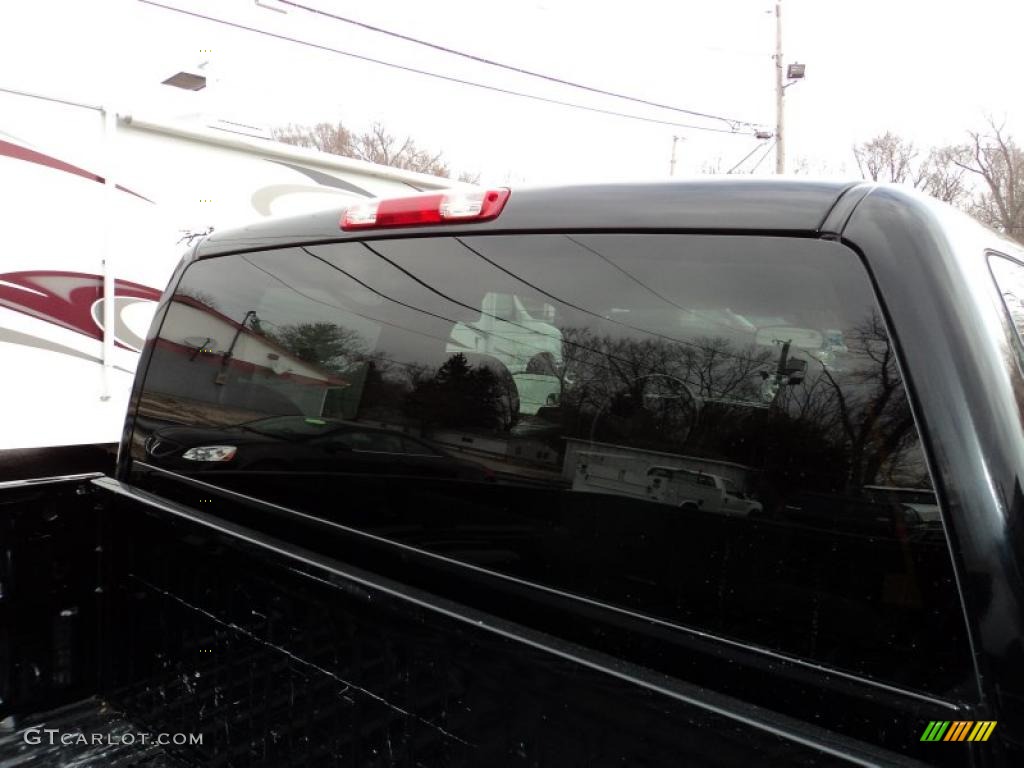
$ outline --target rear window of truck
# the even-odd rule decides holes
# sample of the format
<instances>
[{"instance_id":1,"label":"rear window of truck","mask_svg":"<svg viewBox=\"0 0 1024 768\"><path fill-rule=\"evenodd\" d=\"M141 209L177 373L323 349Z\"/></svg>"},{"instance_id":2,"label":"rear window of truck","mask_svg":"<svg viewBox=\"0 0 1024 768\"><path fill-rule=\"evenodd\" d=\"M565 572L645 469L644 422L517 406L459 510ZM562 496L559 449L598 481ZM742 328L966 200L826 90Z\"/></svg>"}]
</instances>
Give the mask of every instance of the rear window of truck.
<instances>
[{"instance_id":1,"label":"rear window of truck","mask_svg":"<svg viewBox=\"0 0 1024 768\"><path fill-rule=\"evenodd\" d=\"M807 239L622 233L434 236L281 248L208 259L190 265L178 285L152 349L132 443L135 466L220 485L455 561L577 596L914 689L944 693L959 681L968 659L947 541L894 350L862 264L841 244Z\"/></svg>"}]
</instances>

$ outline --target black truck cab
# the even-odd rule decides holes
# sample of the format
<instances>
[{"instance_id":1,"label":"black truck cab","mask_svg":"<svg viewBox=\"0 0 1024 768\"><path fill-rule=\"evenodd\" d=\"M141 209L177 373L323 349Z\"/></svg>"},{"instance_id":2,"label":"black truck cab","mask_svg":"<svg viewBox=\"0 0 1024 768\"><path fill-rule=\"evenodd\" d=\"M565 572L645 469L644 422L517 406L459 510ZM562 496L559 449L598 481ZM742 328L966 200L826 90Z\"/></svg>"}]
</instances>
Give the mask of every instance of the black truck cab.
<instances>
[{"instance_id":1,"label":"black truck cab","mask_svg":"<svg viewBox=\"0 0 1024 768\"><path fill-rule=\"evenodd\" d=\"M902 188L862 183L717 180L429 194L255 225L206 237L184 257L160 303L138 370L115 473L0 484L0 719L0 761L163 760L172 765L889 765L1010 766L1024 757L1024 249L953 210ZM102 734L101 744L53 738L63 733Z\"/></svg>"}]
</instances>

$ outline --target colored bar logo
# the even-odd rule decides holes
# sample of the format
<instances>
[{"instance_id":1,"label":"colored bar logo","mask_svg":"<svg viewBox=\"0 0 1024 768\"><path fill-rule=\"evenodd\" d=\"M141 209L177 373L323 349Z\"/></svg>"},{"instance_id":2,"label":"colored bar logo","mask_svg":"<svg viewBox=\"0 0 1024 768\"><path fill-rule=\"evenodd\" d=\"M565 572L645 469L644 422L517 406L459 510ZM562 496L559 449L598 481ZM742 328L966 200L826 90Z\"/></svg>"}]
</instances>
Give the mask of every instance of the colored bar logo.
<instances>
[{"instance_id":1,"label":"colored bar logo","mask_svg":"<svg viewBox=\"0 0 1024 768\"><path fill-rule=\"evenodd\" d=\"M920 741L988 741L998 721L930 721L922 735Z\"/></svg>"}]
</instances>

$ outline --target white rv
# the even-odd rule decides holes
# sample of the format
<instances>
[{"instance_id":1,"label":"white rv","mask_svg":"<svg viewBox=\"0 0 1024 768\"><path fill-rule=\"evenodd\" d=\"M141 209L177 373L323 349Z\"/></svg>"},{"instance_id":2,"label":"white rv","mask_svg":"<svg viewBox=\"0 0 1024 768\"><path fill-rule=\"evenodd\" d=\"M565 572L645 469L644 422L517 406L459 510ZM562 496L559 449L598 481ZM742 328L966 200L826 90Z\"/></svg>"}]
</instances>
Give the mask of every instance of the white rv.
<instances>
[{"instance_id":1,"label":"white rv","mask_svg":"<svg viewBox=\"0 0 1024 768\"><path fill-rule=\"evenodd\" d=\"M0 450L118 441L136 361L158 299L193 234L245 224L255 219L340 207L354 200L462 185L457 182L322 153L237 133L239 126L170 123L0 88L0 214L4 223L0 267Z\"/></svg>"}]
</instances>

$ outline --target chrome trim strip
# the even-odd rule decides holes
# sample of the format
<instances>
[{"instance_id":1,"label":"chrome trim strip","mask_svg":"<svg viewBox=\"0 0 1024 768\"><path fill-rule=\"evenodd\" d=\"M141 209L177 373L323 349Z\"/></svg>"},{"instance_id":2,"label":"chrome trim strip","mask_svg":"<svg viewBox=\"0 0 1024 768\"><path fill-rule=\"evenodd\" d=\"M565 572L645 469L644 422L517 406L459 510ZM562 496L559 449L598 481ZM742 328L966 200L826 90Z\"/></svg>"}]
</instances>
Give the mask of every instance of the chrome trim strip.
<instances>
[{"instance_id":1,"label":"chrome trim strip","mask_svg":"<svg viewBox=\"0 0 1024 768\"><path fill-rule=\"evenodd\" d=\"M92 480L104 477L104 474L99 472L31 478L7 481L0 481L0 491L7 489L18 487L26 487L60 483Z\"/></svg>"}]
</instances>

